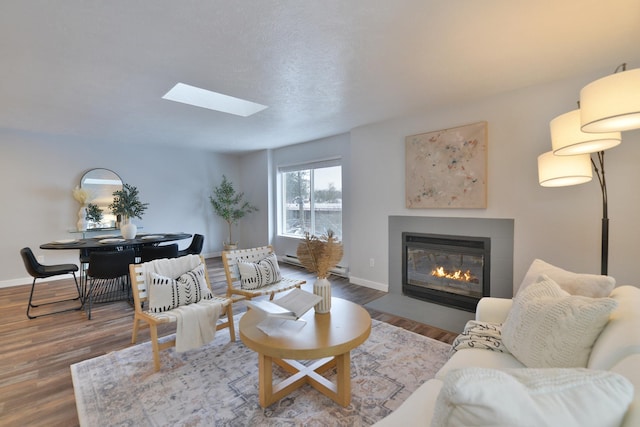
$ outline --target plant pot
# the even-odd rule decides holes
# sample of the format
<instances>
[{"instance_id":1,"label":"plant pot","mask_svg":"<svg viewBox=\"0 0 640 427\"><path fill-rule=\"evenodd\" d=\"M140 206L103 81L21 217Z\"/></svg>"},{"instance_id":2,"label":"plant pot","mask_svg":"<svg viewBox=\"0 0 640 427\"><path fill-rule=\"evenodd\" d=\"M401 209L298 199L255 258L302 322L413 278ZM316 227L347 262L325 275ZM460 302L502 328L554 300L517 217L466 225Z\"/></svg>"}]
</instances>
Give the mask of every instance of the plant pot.
<instances>
[{"instance_id":1,"label":"plant pot","mask_svg":"<svg viewBox=\"0 0 640 427\"><path fill-rule=\"evenodd\" d=\"M315 312L321 314L325 314L330 312L331 306L331 284L328 279L324 278L319 278L314 282L313 289L313 293L324 298L319 303L315 305Z\"/></svg>"},{"instance_id":2,"label":"plant pot","mask_svg":"<svg viewBox=\"0 0 640 427\"><path fill-rule=\"evenodd\" d=\"M223 246L225 251L235 250L238 249L238 245L236 241L236 243L231 243L223 242Z\"/></svg>"}]
</instances>

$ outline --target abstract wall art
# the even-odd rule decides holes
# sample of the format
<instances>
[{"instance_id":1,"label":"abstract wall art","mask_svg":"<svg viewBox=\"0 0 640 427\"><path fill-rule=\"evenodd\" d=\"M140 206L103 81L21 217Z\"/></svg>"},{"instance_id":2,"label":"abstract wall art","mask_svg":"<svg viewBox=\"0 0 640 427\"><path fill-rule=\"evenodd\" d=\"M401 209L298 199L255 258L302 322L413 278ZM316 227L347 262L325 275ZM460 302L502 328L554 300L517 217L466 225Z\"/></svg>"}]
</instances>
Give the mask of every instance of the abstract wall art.
<instances>
[{"instance_id":1,"label":"abstract wall art","mask_svg":"<svg viewBox=\"0 0 640 427\"><path fill-rule=\"evenodd\" d=\"M406 208L487 208L487 122L479 122L473 124L442 130L409 136L405 140L406 168Z\"/></svg>"}]
</instances>

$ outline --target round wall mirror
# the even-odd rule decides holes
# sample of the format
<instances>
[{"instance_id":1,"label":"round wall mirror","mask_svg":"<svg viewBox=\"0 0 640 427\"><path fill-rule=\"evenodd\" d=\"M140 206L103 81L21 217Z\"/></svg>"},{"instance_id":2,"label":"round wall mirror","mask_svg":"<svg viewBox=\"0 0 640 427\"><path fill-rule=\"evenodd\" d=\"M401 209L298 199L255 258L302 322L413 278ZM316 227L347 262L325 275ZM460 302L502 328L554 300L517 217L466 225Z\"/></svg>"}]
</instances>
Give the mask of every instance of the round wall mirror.
<instances>
[{"instance_id":1,"label":"round wall mirror","mask_svg":"<svg viewBox=\"0 0 640 427\"><path fill-rule=\"evenodd\" d=\"M80 181L80 187L88 191L89 195L88 202L98 206L103 212L103 220L99 223L90 222L86 228L106 228L115 227L116 219L115 215L113 215L108 207L113 201L113 191L122 190L123 186L121 178L114 172L108 169L97 168L87 171L82 177Z\"/></svg>"}]
</instances>

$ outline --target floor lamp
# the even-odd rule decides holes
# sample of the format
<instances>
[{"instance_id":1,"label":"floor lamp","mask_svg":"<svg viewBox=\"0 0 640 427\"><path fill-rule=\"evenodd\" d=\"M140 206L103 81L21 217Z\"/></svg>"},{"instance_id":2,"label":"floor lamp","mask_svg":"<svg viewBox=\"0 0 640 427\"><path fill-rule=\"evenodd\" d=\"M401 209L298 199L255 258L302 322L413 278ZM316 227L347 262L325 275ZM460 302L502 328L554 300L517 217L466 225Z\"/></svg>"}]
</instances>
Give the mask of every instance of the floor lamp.
<instances>
[{"instance_id":1,"label":"floor lamp","mask_svg":"<svg viewBox=\"0 0 640 427\"><path fill-rule=\"evenodd\" d=\"M608 275L608 248L609 226L607 191L604 164L604 151L621 143L621 131L640 128L640 69L626 71L626 64L622 64L615 70L614 74L595 81L584 87L580 93L579 109L570 112L557 117L550 122L552 151L542 154L538 158L539 185L550 187L574 185L589 182L592 178L592 166L598 178L602 194L601 270L601 274Z\"/></svg>"}]
</instances>

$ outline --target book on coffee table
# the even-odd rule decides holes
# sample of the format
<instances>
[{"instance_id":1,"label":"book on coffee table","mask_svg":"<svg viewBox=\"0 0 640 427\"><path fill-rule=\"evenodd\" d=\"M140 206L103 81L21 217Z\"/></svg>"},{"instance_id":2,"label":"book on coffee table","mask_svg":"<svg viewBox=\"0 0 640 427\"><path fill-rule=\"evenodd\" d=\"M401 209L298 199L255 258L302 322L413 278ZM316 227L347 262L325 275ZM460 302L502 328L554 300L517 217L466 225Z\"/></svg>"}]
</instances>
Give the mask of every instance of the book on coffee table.
<instances>
[{"instance_id":1,"label":"book on coffee table","mask_svg":"<svg viewBox=\"0 0 640 427\"><path fill-rule=\"evenodd\" d=\"M309 310L322 300L321 296L296 288L280 298L271 301L263 300L249 300L245 303L250 307L261 311L269 317L280 318L284 319L297 320Z\"/></svg>"}]
</instances>

